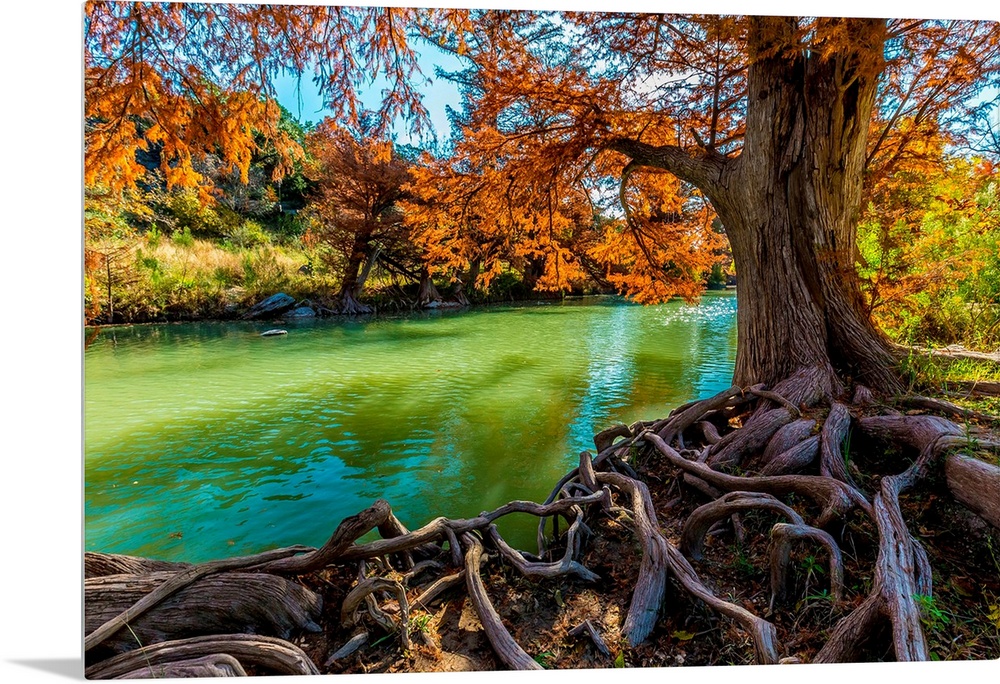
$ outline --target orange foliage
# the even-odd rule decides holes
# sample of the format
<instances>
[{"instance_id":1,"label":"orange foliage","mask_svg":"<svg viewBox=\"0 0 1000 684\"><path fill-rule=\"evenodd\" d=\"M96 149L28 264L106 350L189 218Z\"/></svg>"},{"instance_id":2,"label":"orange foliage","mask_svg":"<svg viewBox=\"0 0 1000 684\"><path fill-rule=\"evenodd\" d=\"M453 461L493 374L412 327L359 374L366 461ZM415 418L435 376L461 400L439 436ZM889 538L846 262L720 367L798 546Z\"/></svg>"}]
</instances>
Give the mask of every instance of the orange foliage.
<instances>
[{"instance_id":1,"label":"orange foliage","mask_svg":"<svg viewBox=\"0 0 1000 684\"><path fill-rule=\"evenodd\" d=\"M270 78L286 70L301 74L311 69L337 118L356 125L359 117L356 92L381 73L389 84L380 114L384 126L403 114L420 127L427 115L412 84L419 75L415 55L406 38L406 28L416 23L419 9L227 4L96 2L86 2L85 51L86 182L120 189L134 186L146 169L136 161L136 150L156 150L168 185L195 186L205 182L194 166L195 159L214 153L245 177L259 135L270 140L284 163L275 168L277 175L289 171L291 162L302 150L277 127L278 113Z\"/></svg>"},{"instance_id":2,"label":"orange foliage","mask_svg":"<svg viewBox=\"0 0 1000 684\"><path fill-rule=\"evenodd\" d=\"M854 23L828 18L765 22L756 27L775 35L751 35L751 17L614 13L555 13L524 11L88 2L86 26L86 181L120 189L134 185L143 172L135 151L157 152L168 185L204 185L193 160L212 153L244 175L260 137L270 138L286 163L300 152L278 129L270 77L284 70L312 72L341 123L355 129L362 122L356 92L380 76L387 83L375 133L378 138L398 116L407 116L418 129L428 119L413 85L420 76L412 41L418 35L459 56L467 67L455 76L465 95L454 153L448 160L427 160L414 176L407 221L428 264L440 274L479 269L482 286L508 267L532 272L537 289L563 291L587 279L611 284L640 301L658 301L677 294L692 299L722 246L705 176L712 164L735 161L742 154L748 111L748 68L754 61L808 54L833 63L848 74L882 72L868 138L867 191L874 210L894 211L882 184L938 154L941 143L968 144L978 135L973 123L987 105L979 96L1000 80L1000 33L992 22L889 20L862 36L852 34ZM613 183L621 184L618 207L609 200Z\"/></svg>"},{"instance_id":3,"label":"orange foliage","mask_svg":"<svg viewBox=\"0 0 1000 684\"><path fill-rule=\"evenodd\" d=\"M395 204L404 197L403 189L409 180L408 164L397 155L391 142L354 133L338 125L332 119L325 119L306 137L306 146L310 156L304 173L317 185L308 208L318 226L306 239L308 243L323 240L348 261L346 277L355 277L361 261L370 255L372 249L388 250L405 239L401 216Z\"/></svg>"},{"instance_id":4,"label":"orange foliage","mask_svg":"<svg viewBox=\"0 0 1000 684\"><path fill-rule=\"evenodd\" d=\"M424 27L444 48L466 57L469 67L456 77L467 95L460 142L450 166L441 165L423 181L436 189L427 191L440 215L420 217L434 228L426 242L443 241L441 264L462 264L479 248L477 258L501 260L517 243L559 255L565 240L539 241L544 232L529 229L552 221L547 196L571 197L575 192L598 204L608 180L619 180L622 217L607 222L576 259L599 263L607 281L639 301L650 302L677 295L696 297L703 273L716 261L724 240L712 228L714 217L708 198L699 193L707 162L735 160L741 155L747 115L747 70L751 60L812 52L832 59L843 51L853 55L843 68L857 71L884 71L885 84L878 90L867 161L869 197L878 204L877 183L903 165L939 153L940 132L947 129L954 143L974 133L972 111L983 106L976 98L1000 73L1000 33L993 23L890 20L873 35L873 49L858 49L852 23L837 19L803 19L762 24L776 35L756 37L757 54L750 54L748 17L485 11L476 13L475 29L458 37L428 25ZM612 219L617 212L605 203L602 214ZM667 169L676 177L650 174Z\"/></svg>"}]
</instances>

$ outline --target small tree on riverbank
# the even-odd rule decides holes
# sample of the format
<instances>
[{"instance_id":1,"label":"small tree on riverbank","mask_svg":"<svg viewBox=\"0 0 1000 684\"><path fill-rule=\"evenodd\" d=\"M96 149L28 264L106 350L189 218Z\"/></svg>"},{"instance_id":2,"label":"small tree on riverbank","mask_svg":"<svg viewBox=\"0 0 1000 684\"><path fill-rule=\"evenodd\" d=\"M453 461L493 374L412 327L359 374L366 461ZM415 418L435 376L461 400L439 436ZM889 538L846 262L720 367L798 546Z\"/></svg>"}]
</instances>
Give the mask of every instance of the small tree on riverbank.
<instances>
[{"instance_id":1,"label":"small tree on riverbank","mask_svg":"<svg viewBox=\"0 0 1000 684\"><path fill-rule=\"evenodd\" d=\"M374 266L383 253L392 253L406 238L403 217L396 204L405 196L404 187L410 179L408 164L396 152L392 143L353 134L327 118L308 135L306 143L310 156L309 175L315 186L309 205L309 211L318 225L317 237L332 247L343 263L341 284L335 308L339 313L348 314L369 313L372 309L359 301L360 294Z\"/></svg>"}]
</instances>

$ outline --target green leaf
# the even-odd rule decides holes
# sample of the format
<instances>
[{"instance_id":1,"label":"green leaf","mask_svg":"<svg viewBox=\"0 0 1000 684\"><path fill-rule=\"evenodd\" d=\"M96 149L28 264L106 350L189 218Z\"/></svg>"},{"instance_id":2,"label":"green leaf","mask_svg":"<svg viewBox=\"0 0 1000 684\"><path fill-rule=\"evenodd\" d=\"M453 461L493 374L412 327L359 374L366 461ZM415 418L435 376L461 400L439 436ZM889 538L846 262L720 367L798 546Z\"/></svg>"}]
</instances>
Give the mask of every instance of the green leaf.
<instances>
[{"instance_id":1,"label":"green leaf","mask_svg":"<svg viewBox=\"0 0 1000 684\"><path fill-rule=\"evenodd\" d=\"M679 630L672 633L671 636L679 640L684 641L690 640L694 638L695 634L687 631Z\"/></svg>"},{"instance_id":2,"label":"green leaf","mask_svg":"<svg viewBox=\"0 0 1000 684\"><path fill-rule=\"evenodd\" d=\"M625 668L624 652L619 652L619 653L614 662L614 666L617 668Z\"/></svg>"},{"instance_id":3,"label":"green leaf","mask_svg":"<svg viewBox=\"0 0 1000 684\"><path fill-rule=\"evenodd\" d=\"M988 613L988 617L999 630L1000 628L1000 605L989 605L990 612Z\"/></svg>"}]
</instances>

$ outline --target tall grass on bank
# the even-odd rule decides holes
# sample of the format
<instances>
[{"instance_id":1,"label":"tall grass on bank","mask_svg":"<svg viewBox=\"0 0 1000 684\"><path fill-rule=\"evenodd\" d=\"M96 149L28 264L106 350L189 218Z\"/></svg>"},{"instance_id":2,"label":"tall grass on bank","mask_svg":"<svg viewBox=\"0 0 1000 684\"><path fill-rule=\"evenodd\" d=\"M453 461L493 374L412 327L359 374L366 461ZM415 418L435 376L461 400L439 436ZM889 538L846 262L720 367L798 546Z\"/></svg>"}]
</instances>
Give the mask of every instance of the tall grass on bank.
<instances>
[{"instance_id":1,"label":"tall grass on bank","mask_svg":"<svg viewBox=\"0 0 1000 684\"><path fill-rule=\"evenodd\" d=\"M319 293L331 291L333 284L325 273L313 273L306 252L297 245L274 246L251 225L235 239L221 243L193 238L188 231L176 233L171 237L152 232L122 240L110 250L107 245L88 244L85 297L89 323L121 323L231 317L264 298L281 290L296 298L314 297Z\"/></svg>"}]
</instances>

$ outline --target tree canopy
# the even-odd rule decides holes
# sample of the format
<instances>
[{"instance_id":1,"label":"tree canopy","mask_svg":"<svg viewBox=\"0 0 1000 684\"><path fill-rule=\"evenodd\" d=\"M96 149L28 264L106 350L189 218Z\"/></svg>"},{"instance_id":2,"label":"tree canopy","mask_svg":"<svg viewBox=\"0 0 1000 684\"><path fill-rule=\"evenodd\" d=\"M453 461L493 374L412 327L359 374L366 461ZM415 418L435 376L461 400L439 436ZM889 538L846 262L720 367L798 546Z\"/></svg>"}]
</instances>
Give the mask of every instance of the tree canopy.
<instances>
[{"instance_id":1,"label":"tree canopy","mask_svg":"<svg viewBox=\"0 0 1000 684\"><path fill-rule=\"evenodd\" d=\"M458 280L475 270L483 283L514 262L535 289L562 291L583 276L601 279L641 302L695 296L726 234L742 281L769 294L744 300L740 339L767 343L743 344L736 377L773 381L805 366L828 366L889 388L889 347L871 323L857 270L856 235L864 207L888 202L886 188L902 169L941 167L953 151L994 157L1000 71L1000 35L992 22L485 10L93 2L87 5L86 50L87 181L117 189L135 186L142 172L136 152L154 153L167 186L211 186L195 161L210 154L245 178L255 149L265 141L275 153L274 178L288 172L302 148L279 124L270 78L281 72L311 70L340 124L383 138L395 117L406 117L417 129L428 121L413 82L419 77L416 50L429 42L461 58L464 68L446 75L463 89L463 109L451 113L456 142L450 154L416 165L410 221L428 267ZM386 84L380 109L364 123L358 89L379 79ZM790 357L780 352L794 339L799 350Z\"/></svg>"}]
</instances>

